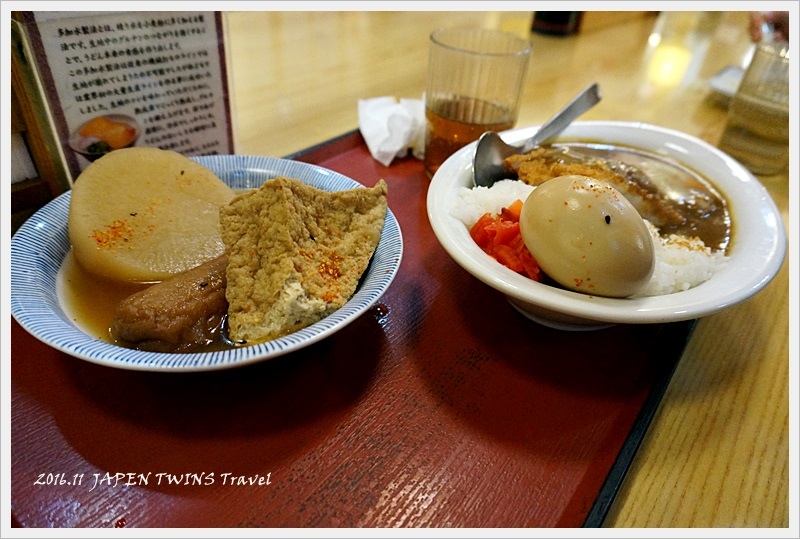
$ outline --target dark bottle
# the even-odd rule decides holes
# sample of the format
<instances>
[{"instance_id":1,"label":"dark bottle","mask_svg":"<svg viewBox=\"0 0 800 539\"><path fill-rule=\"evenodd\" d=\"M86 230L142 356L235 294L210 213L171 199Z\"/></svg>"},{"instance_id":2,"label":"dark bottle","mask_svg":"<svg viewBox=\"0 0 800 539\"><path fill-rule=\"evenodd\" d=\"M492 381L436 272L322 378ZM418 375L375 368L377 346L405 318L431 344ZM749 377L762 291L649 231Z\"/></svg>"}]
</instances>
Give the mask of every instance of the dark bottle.
<instances>
[{"instance_id":1,"label":"dark bottle","mask_svg":"<svg viewBox=\"0 0 800 539\"><path fill-rule=\"evenodd\" d=\"M574 34L578 32L583 12L575 12L559 11L553 12L535 11L531 27L531 31L537 33L551 35L565 36Z\"/></svg>"}]
</instances>

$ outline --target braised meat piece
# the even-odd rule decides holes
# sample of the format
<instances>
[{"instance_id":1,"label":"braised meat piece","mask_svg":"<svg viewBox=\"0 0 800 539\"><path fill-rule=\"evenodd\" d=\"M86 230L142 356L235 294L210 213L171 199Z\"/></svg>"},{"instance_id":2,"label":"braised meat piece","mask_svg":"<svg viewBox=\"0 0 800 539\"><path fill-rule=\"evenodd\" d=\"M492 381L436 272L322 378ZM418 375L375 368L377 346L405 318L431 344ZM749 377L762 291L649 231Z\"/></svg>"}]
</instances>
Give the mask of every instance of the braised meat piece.
<instances>
[{"instance_id":1,"label":"braised meat piece","mask_svg":"<svg viewBox=\"0 0 800 539\"><path fill-rule=\"evenodd\" d=\"M167 352L181 352L190 351L195 347L208 344L218 340L227 311L228 304L225 298L227 255L223 255L197 267L149 287L128 297L118 305L111 329L112 336L126 346L148 351Z\"/></svg>"}]
</instances>

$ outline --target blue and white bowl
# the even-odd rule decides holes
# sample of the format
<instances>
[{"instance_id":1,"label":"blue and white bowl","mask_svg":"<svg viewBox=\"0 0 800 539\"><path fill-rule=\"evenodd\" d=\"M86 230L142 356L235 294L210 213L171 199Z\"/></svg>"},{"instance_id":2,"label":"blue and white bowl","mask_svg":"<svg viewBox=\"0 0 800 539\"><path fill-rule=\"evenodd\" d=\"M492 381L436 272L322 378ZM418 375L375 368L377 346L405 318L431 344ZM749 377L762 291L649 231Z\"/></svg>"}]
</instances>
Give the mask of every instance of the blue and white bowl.
<instances>
[{"instance_id":1,"label":"blue and white bowl","mask_svg":"<svg viewBox=\"0 0 800 539\"><path fill-rule=\"evenodd\" d=\"M197 353L162 353L138 351L113 345L90 336L78 327L65 312L57 292L57 277L63 261L70 249L67 224L71 192L65 192L27 220L11 240L11 313L21 326L41 341L72 356L103 365L133 370L190 372L223 369L266 360L300 349L334 334L373 306L389 287L399 268L403 251L403 241L399 225L391 210L387 211L381 238L371 261L354 295L343 307L320 321L290 335L261 344L221 351ZM296 178L311 186L329 191L345 190L364 186L349 177L318 166L284 159L254 156L207 156L192 158L212 170L233 189L246 189L258 187L268 179L279 176Z\"/></svg>"}]
</instances>

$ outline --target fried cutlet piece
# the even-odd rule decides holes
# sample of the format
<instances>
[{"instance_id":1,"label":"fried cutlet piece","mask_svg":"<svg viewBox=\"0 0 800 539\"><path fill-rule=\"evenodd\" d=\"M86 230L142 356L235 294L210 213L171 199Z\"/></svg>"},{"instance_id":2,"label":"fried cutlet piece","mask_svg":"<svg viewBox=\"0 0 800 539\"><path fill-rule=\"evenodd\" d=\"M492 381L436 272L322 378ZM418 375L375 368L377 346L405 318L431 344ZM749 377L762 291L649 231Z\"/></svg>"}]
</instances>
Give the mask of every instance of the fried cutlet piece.
<instances>
[{"instance_id":1,"label":"fried cutlet piece","mask_svg":"<svg viewBox=\"0 0 800 539\"><path fill-rule=\"evenodd\" d=\"M613 184L619 183L622 179L610 169L597 163L592 164L568 155L564 150L539 147L525 154L511 155L503 161L506 169L515 173L520 180L530 185L536 186L550 179L566 175L579 175L591 177Z\"/></svg>"},{"instance_id":2,"label":"fried cutlet piece","mask_svg":"<svg viewBox=\"0 0 800 539\"><path fill-rule=\"evenodd\" d=\"M229 336L234 342L256 343L274 339L304 328L331 314L347 302L354 292L379 242L387 209L387 184L382 180L374 187L332 192L317 189L296 179L279 177L265 182L261 187L240 195L220 210L221 233L229 258L227 270L227 289Z\"/></svg>"},{"instance_id":3,"label":"fried cutlet piece","mask_svg":"<svg viewBox=\"0 0 800 539\"><path fill-rule=\"evenodd\" d=\"M613 163L597 158L591 158L568 148L541 146L525 154L513 155L504 160L504 168L527 184L536 186L546 181L560 176L575 175L586 176L609 183L619 190L634 206L642 217L646 218L659 227L680 225L686 218L664 199L662 195L645 174L636 168L622 163Z\"/></svg>"}]
</instances>

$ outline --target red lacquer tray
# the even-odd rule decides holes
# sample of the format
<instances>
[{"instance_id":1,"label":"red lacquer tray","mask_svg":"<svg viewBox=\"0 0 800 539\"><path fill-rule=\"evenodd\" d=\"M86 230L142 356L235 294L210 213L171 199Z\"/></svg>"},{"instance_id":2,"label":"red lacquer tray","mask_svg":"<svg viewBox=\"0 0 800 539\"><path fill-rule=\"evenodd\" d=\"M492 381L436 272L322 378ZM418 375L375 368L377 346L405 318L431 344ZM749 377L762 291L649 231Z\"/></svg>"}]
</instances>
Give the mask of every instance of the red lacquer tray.
<instances>
[{"instance_id":1,"label":"red lacquer tray","mask_svg":"<svg viewBox=\"0 0 800 539\"><path fill-rule=\"evenodd\" d=\"M425 203L428 184L421 162L409 157L384 167L372 159L358 131L290 157L330 168L371 187L381 177L389 184L388 200L404 236L404 255L398 276L376 306L340 332L305 349L254 365L224 371L174 374L119 370L79 360L47 347L11 320L11 507L14 526L36 527L571 527L600 526L694 327L694 322L638 326L621 325L594 332L562 332L539 326L520 315L500 294L477 281L453 262L438 243L428 222Z\"/></svg>"}]
</instances>

